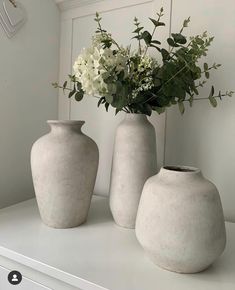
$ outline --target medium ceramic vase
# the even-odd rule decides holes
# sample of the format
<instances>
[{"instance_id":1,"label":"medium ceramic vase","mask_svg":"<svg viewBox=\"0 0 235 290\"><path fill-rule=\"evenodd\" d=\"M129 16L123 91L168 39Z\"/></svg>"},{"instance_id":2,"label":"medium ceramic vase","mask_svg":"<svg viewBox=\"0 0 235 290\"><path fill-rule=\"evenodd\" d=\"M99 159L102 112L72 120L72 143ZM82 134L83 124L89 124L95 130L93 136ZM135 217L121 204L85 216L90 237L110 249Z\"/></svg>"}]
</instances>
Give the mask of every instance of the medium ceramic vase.
<instances>
[{"instance_id":1,"label":"medium ceramic vase","mask_svg":"<svg viewBox=\"0 0 235 290\"><path fill-rule=\"evenodd\" d=\"M143 186L146 180L157 172L156 151L156 141L155 130L153 126L147 119L146 115L140 114L126 114L125 118L117 128L114 148L110 188L110 206L113 217L116 223L120 226L127 228L135 228L136 215Z\"/></svg>"},{"instance_id":2,"label":"medium ceramic vase","mask_svg":"<svg viewBox=\"0 0 235 290\"><path fill-rule=\"evenodd\" d=\"M171 271L182 273L194 273L202 271L210 266L221 254L225 248L226 240L226 236L224 218L219 194L214 184L204 178L199 169L188 167L166 167L161 169L159 174L149 179L145 184L139 207L136 224L136 234L139 241L150 258L153 262L161 267Z\"/></svg>"},{"instance_id":3,"label":"medium ceramic vase","mask_svg":"<svg viewBox=\"0 0 235 290\"><path fill-rule=\"evenodd\" d=\"M42 221L50 227L59 228L68 228L78 226L86 221L93 191L96 178L99 155L96 143L90 138L81 132L81 127L86 122L80 121L47 121L51 128L50 133L42 137L34 143L31 153L31 164L32 174L36 197Z\"/></svg>"}]
</instances>

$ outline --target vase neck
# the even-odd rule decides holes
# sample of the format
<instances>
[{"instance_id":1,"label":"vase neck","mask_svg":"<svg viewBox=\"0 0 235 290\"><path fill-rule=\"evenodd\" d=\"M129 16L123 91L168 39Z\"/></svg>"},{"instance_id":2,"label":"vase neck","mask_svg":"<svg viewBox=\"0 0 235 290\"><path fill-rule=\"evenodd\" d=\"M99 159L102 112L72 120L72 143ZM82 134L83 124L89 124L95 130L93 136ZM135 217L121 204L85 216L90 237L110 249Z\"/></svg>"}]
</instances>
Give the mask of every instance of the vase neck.
<instances>
[{"instance_id":1,"label":"vase neck","mask_svg":"<svg viewBox=\"0 0 235 290\"><path fill-rule=\"evenodd\" d=\"M147 116L145 114L141 114L127 113L125 116L125 120L130 121L148 121Z\"/></svg>"},{"instance_id":2,"label":"vase neck","mask_svg":"<svg viewBox=\"0 0 235 290\"><path fill-rule=\"evenodd\" d=\"M48 120L47 122L49 125L51 129L51 132L54 133L58 134L59 133L71 132L82 133L81 129L85 122L86 121L79 121L71 120L73 121L67 120Z\"/></svg>"},{"instance_id":3,"label":"vase neck","mask_svg":"<svg viewBox=\"0 0 235 290\"><path fill-rule=\"evenodd\" d=\"M159 173L159 177L164 179L165 181L174 182L178 182L178 183L185 180L192 180L196 178L201 178L202 176L200 169L192 167L186 166L164 166L166 167L162 167Z\"/></svg>"}]
</instances>

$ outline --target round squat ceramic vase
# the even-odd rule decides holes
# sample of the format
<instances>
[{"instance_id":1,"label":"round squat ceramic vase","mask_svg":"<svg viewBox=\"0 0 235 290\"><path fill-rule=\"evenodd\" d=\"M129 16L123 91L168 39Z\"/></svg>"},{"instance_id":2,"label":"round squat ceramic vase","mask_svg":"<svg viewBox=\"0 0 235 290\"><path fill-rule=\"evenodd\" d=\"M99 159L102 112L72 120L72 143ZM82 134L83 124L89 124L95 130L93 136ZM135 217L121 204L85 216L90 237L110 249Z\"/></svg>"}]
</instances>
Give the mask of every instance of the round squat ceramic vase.
<instances>
[{"instance_id":1,"label":"round squat ceramic vase","mask_svg":"<svg viewBox=\"0 0 235 290\"><path fill-rule=\"evenodd\" d=\"M147 254L154 263L165 269L176 272L183 273L194 273L202 271L209 267L221 254L225 248L226 240L225 226L223 212L219 194L216 188L210 181L206 180L198 169L189 167L177 167L169 166L161 169L159 174L151 178L145 183L142 196L140 201L136 224L136 232L137 238Z\"/></svg>"},{"instance_id":2,"label":"round squat ceramic vase","mask_svg":"<svg viewBox=\"0 0 235 290\"><path fill-rule=\"evenodd\" d=\"M140 114L126 114L125 119L120 124L117 129L114 148L112 168L110 187L110 206L113 217L116 223L120 226L127 228L135 228L136 215L143 186L146 180L157 172L156 151L156 141L155 130L153 126L147 119L146 115Z\"/></svg>"},{"instance_id":3,"label":"round squat ceramic vase","mask_svg":"<svg viewBox=\"0 0 235 290\"><path fill-rule=\"evenodd\" d=\"M81 132L81 128L85 121L47 121L51 128L50 133L42 137L34 143L31 153L31 164L32 174L36 197L42 221L48 226L56 228L68 228L78 226L86 221L96 178L99 157L98 148L94 141Z\"/></svg>"}]
</instances>

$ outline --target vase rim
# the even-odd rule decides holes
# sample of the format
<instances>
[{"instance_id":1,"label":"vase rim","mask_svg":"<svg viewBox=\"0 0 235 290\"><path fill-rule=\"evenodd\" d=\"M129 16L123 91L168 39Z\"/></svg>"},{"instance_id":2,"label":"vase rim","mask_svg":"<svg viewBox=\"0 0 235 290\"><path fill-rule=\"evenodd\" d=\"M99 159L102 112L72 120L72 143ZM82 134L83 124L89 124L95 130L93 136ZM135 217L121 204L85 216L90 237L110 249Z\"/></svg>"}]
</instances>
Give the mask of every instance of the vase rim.
<instances>
[{"instance_id":1,"label":"vase rim","mask_svg":"<svg viewBox=\"0 0 235 290\"><path fill-rule=\"evenodd\" d=\"M146 114L142 113L131 113L127 112L126 115L141 115L148 116Z\"/></svg>"},{"instance_id":2,"label":"vase rim","mask_svg":"<svg viewBox=\"0 0 235 290\"><path fill-rule=\"evenodd\" d=\"M47 123L50 124L57 124L72 125L81 125L85 124L85 121L81 120L47 120Z\"/></svg>"},{"instance_id":3,"label":"vase rim","mask_svg":"<svg viewBox=\"0 0 235 290\"><path fill-rule=\"evenodd\" d=\"M147 117L147 115L146 114L136 113L126 113L126 118L129 119L137 118L138 119L146 119Z\"/></svg>"},{"instance_id":4,"label":"vase rim","mask_svg":"<svg viewBox=\"0 0 235 290\"><path fill-rule=\"evenodd\" d=\"M182 173L187 174L191 174L200 173L200 169L195 167L182 165L167 165L162 167L162 170L169 172L173 172L181 174Z\"/></svg>"}]
</instances>

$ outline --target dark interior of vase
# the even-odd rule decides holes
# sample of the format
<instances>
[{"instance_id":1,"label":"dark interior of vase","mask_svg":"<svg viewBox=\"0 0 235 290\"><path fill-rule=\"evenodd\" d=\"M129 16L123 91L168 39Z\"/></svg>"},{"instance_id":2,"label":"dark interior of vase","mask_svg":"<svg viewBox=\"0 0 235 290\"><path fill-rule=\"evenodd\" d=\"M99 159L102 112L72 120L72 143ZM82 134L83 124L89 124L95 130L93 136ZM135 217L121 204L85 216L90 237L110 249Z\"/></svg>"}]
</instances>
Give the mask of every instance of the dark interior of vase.
<instances>
[{"instance_id":1,"label":"dark interior of vase","mask_svg":"<svg viewBox=\"0 0 235 290\"><path fill-rule=\"evenodd\" d=\"M165 166L164 169L173 171L182 172L195 172L196 170L196 169L184 167L176 166Z\"/></svg>"}]
</instances>

